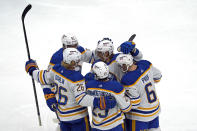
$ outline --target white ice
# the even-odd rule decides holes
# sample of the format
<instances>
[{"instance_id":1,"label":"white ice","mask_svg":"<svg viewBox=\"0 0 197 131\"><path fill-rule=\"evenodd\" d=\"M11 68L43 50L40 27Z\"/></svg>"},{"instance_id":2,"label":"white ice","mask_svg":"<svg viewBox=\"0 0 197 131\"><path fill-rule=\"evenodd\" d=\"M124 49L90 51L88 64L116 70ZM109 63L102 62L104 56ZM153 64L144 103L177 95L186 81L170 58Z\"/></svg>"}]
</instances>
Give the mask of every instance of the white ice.
<instances>
[{"instance_id":1,"label":"white ice","mask_svg":"<svg viewBox=\"0 0 197 131\"><path fill-rule=\"evenodd\" d=\"M52 54L61 47L61 37L63 33L74 33L78 37L80 44L86 48L94 49L98 40L104 37L110 37L114 42L116 49L120 43L128 39L134 33L138 34L135 39L136 45L144 54L144 58L152 62L154 66L158 67L163 72L163 77L161 81L157 86L157 93L161 103L162 111L160 117L160 124L162 131L197 131L197 101L197 88L196 84L197 64L197 0L82 0L16 0L0 0L0 87L0 131L55 131L58 125L51 120L56 116L47 107L39 84L36 84L36 88L38 97L42 122L43 126L39 128L31 78L25 71L25 63L28 58L26 49L21 20L21 15L23 10L29 2L34 6L27 15L25 21L31 57L36 60L41 69L46 69ZM83 74L89 71L89 64L84 64Z\"/></svg>"}]
</instances>

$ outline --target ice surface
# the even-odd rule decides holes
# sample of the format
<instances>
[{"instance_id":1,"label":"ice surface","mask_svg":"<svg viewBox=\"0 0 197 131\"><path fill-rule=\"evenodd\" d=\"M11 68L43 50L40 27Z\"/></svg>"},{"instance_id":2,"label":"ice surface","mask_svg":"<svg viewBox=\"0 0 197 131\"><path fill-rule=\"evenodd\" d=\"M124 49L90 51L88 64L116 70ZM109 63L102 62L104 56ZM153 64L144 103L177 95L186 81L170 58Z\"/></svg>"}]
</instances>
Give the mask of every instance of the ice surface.
<instances>
[{"instance_id":1,"label":"ice surface","mask_svg":"<svg viewBox=\"0 0 197 131\"><path fill-rule=\"evenodd\" d=\"M37 83L36 86L40 108L43 127L39 127L31 79L25 72L24 67L27 56L21 21L21 14L26 5L30 3L34 6L27 15L25 20L30 50L32 59L36 59L40 69L46 69L52 54L61 47L61 34L70 32L76 34L82 46L87 48L94 49L98 40L104 37L109 37L113 40L116 48L122 42L126 41L133 33L137 34L135 41L138 47L143 53L145 59L149 60L162 71L163 77L161 81L157 86L157 93L161 103L162 111L160 117L160 126L163 131L197 131L197 106L196 102L197 98L196 76L197 70L197 43L197 0L102 0L69 0L65 1L61 0L13 0L1 0L0 3L0 56L0 81L0 85L1 89L0 96L1 107L0 112L0 123L1 131L52 131L56 130L58 125L51 120L55 118L55 114L48 109L43 96L42 90ZM83 74L89 71L89 64L84 64Z\"/></svg>"}]
</instances>

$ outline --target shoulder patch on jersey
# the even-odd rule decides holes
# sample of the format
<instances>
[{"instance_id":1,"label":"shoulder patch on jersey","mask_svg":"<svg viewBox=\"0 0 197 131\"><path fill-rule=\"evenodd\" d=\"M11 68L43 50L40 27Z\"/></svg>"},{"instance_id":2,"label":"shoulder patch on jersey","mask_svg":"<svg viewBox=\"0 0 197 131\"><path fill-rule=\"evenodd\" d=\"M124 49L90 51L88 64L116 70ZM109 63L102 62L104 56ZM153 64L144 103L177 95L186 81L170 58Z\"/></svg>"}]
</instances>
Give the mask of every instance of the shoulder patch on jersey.
<instances>
[{"instance_id":1,"label":"shoulder patch on jersey","mask_svg":"<svg viewBox=\"0 0 197 131\"><path fill-rule=\"evenodd\" d=\"M122 78L121 83L126 87L131 86L137 83L140 78L149 70L152 64L148 61L144 60L142 60L136 63L137 67L138 66L136 70L135 71L127 72Z\"/></svg>"},{"instance_id":2,"label":"shoulder patch on jersey","mask_svg":"<svg viewBox=\"0 0 197 131\"><path fill-rule=\"evenodd\" d=\"M59 50L55 52L51 58L50 63L51 65L60 64L63 59L63 48L60 48Z\"/></svg>"},{"instance_id":3,"label":"shoulder patch on jersey","mask_svg":"<svg viewBox=\"0 0 197 131\"><path fill-rule=\"evenodd\" d=\"M59 75L64 78L73 83L76 83L84 80L84 77L83 76L79 71L69 70L66 69L59 64L58 64L54 66L52 70L53 72Z\"/></svg>"}]
</instances>

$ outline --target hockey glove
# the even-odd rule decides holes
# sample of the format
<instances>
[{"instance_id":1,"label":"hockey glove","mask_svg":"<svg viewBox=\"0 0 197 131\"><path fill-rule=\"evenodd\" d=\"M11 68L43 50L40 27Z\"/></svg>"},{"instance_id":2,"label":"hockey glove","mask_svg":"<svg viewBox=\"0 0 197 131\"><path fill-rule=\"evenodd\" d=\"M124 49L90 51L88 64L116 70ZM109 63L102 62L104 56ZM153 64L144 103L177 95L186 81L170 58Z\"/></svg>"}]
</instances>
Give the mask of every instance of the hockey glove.
<instances>
[{"instance_id":1,"label":"hockey glove","mask_svg":"<svg viewBox=\"0 0 197 131\"><path fill-rule=\"evenodd\" d=\"M27 73L30 73L28 74L32 76L33 71L38 69L37 63L33 60L31 59L27 61L25 65L25 69Z\"/></svg>"},{"instance_id":2,"label":"hockey glove","mask_svg":"<svg viewBox=\"0 0 197 131\"><path fill-rule=\"evenodd\" d=\"M111 109L115 107L117 102L116 101L114 97L110 96L104 96L106 97L102 96L99 96L101 97L96 97L94 98L94 102L93 103L94 107L97 107L102 110Z\"/></svg>"},{"instance_id":3,"label":"hockey glove","mask_svg":"<svg viewBox=\"0 0 197 131\"><path fill-rule=\"evenodd\" d=\"M127 54L131 52L135 49L135 43L131 41L127 41L123 43L120 45L120 51L124 53L125 54Z\"/></svg>"},{"instance_id":4,"label":"hockey glove","mask_svg":"<svg viewBox=\"0 0 197 131\"><path fill-rule=\"evenodd\" d=\"M57 101L54 93L48 88L44 88L43 90L45 95L46 102L51 111L55 112L56 111Z\"/></svg>"}]
</instances>

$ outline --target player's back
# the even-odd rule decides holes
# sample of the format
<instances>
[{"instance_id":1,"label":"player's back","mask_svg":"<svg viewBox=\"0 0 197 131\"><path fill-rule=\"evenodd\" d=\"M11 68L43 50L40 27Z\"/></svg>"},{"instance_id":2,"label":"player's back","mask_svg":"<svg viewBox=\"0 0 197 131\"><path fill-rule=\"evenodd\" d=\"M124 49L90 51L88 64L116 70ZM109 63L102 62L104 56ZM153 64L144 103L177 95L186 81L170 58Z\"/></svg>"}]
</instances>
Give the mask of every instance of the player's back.
<instances>
[{"instance_id":1,"label":"player's back","mask_svg":"<svg viewBox=\"0 0 197 131\"><path fill-rule=\"evenodd\" d=\"M52 72L54 73L54 79L55 85L57 89L56 94L56 98L58 101L58 113L61 120L66 121L71 121L76 120L82 118L87 115L88 115L88 112L86 107L83 107L77 104L74 93L74 88L76 88L84 85L80 84L85 82L84 81L83 77L80 72L75 71L66 69L60 65L56 65L52 68Z\"/></svg>"},{"instance_id":2,"label":"player's back","mask_svg":"<svg viewBox=\"0 0 197 131\"><path fill-rule=\"evenodd\" d=\"M145 60L142 60L136 63L137 67L138 68L134 71L129 72L124 75L121 82L123 84L127 91L127 95L132 97L131 99L133 103L133 108L130 112L126 114L127 118L134 119L132 120L148 121L152 120L158 116L160 112L160 107L159 100L156 93L155 84L155 80L159 80L161 78L161 74L160 71L153 67L151 63Z\"/></svg>"},{"instance_id":3,"label":"player's back","mask_svg":"<svg viewBox=\"0 0 197 131\"><path fill-rule=\"evenodd\" d=\"M106 130L111 129L123 123L124 115L121 109L117 104L114 108L105 110L102 110L98 108L93 108L92 111L92 128L96 128L102 130ZM112 96L115 100L116 98L117 103L121 103L121 99L124 95L125 91L123 87L117 82L115 81L111 81L103 82L95 80L91 80L93 81L90 81L86 84L87 92L90 96L91 95L95 97L106 96ZM127 107L130 108L130 107L131 106Z\"/></svg>"}]
</instances>

